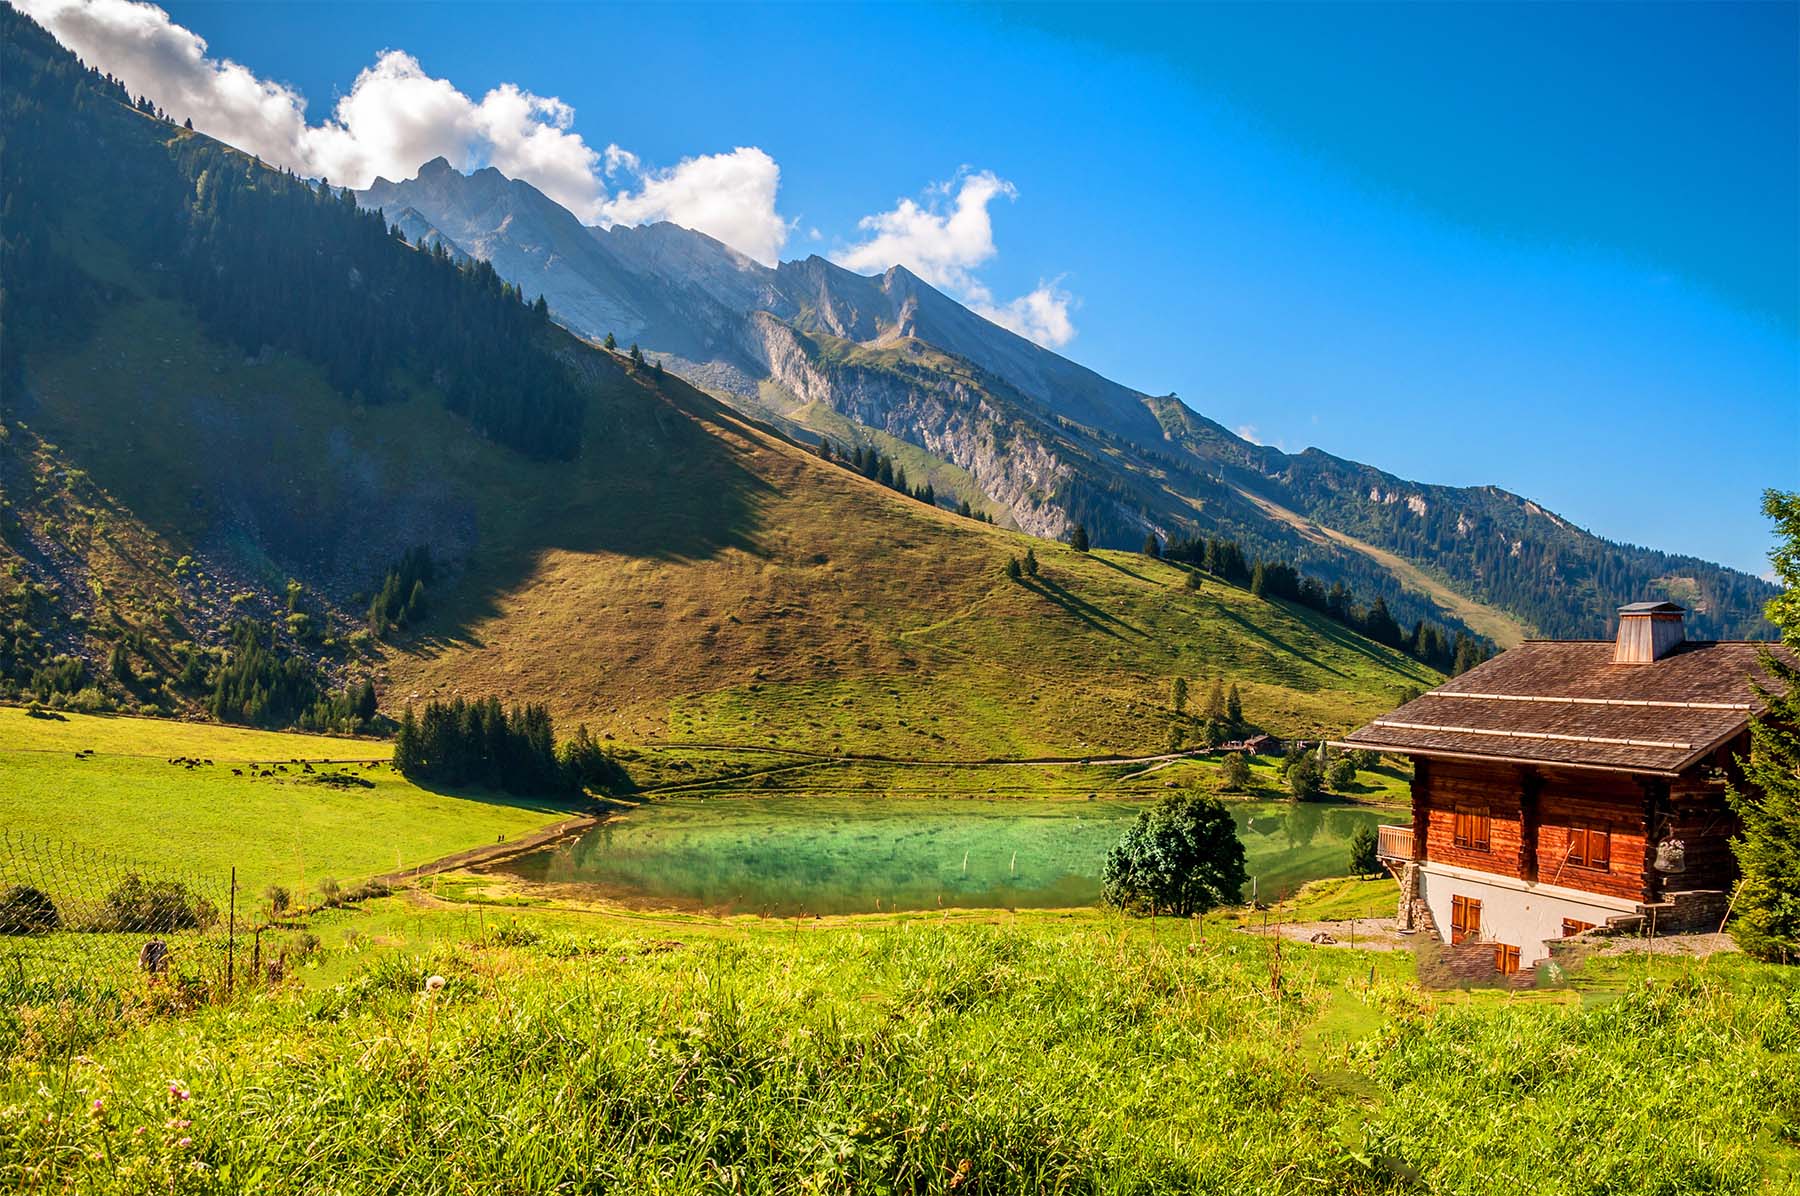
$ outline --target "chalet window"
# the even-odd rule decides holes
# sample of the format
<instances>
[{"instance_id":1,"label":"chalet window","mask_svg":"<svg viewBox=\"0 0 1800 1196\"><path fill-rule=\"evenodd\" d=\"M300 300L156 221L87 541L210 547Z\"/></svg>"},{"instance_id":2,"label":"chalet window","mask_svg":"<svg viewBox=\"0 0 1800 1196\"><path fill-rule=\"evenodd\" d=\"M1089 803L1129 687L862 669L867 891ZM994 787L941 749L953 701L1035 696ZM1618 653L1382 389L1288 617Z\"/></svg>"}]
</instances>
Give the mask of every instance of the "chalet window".
<instances>
[{"instance_id":1,"label":"chalet window","mask_svg":"<svg viewBox=\"0 0 1800 1196\"><path fill-rule=\"evenodd\" d=\"M1454 945L1479 940L1482 904L1480 900L1459 896L1452 896L1451 943Z\"/></svg>"},{"instance_id":2,"label":"chalet window","mask_svg":"<svg viewBox=\"0 0 1800 1196\"><path fill-rule=\"evenodd\" d=\"M1564 938L1573 936L1594 928L1594 923L1565 918L1561 924L1561 933Z\"/></svg>"},{"instance_id":3,"label":"chalet window","mask_svg":"<svg viewBox=\"0 0 1800 1196\"><path fill-rule=\"evenodd\" d=\"M1453 835L1454 846L1470 850L1489 851L1491 821L1488 809L1484 808L1457 810L1454 816Z\"/></svg>"},{"instance_id":4,"label":"chalet window","mask_svg":"<svg viewBox=\"0 0 1800 1196\"><path fill-rule=\"evenodd\" d=\"M1568 863L1573 866L1607 871L1610 865L1610 832L1601 826L1572 826L1569 831L1570 841Z\"/></svg>"},{"instance_id":5,"label":"chalet window","mask_svg":"<svg viewBox=\"0 0 1800 1196\"><path fill-rule=\"evenodd\" d=\"M1501 974L1510 975L1518 973L1520 965L1520 947L1506 944L1496 944L1495 955L1495 967Z\"/></svg>"}]
</instances>

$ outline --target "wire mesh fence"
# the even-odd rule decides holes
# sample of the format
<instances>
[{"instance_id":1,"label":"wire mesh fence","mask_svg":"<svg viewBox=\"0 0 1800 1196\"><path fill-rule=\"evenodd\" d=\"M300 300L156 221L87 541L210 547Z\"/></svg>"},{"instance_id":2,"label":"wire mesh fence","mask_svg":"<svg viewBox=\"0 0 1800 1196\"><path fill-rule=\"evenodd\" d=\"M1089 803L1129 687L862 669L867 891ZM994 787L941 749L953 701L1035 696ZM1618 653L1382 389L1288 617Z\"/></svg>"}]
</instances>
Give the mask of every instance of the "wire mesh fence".
<instances>
[{"instance_id":1,"label":"wire mesh fence","mask_svg":"<svg viewBox=\"0 0 1800 1196\"><path fill-rule=\"evenodd\" d=\"M32 1030L20 1020L31 1011L55 1011L59 1017L104 1017L136 1002L193 1004L221 998L246 978L245 928L233 871L213 877L162 864L133 860L58 840L0 830L0 1040Z\"/></svg>"}]
</instances>

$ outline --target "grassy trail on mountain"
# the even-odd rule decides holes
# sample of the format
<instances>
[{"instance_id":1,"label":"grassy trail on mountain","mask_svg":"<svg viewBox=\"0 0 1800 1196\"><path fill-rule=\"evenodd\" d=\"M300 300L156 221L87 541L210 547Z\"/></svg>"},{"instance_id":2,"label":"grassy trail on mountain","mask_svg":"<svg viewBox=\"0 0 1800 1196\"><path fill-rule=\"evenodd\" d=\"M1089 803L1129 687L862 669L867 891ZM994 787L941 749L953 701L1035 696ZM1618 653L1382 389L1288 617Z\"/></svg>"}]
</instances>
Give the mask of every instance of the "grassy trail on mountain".
<instances>
[{"instance_id":1,"label":"grassy trail on mountain","mask_svg":"<svg viewBox=\"0 0 1800 1196\"><path fill-rule=\"evenodd\" d=\"M1324 526L1263 496L1238 487L1237 492L1270 516L1292 526L1303 535L1320 542L1329 541L1363 554L1389 570L1407 588L1426 595L1477 633L1491 640L1502 649L1511 647L1534 635L1533 630L1521 620L1495 607L1480 603L1466 597L1406 559L1357 539L1349 534Z\"/></svg>"}]
</instances>

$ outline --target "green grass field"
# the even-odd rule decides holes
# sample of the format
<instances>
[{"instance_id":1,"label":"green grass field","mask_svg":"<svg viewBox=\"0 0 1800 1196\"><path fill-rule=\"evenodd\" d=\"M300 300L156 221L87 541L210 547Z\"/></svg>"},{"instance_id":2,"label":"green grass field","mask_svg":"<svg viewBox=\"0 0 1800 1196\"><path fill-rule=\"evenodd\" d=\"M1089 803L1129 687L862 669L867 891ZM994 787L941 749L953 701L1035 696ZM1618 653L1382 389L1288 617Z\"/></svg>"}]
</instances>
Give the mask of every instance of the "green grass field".
<instances>
[{"instance_id":1,"label":"green grass field","mask_svg":"<svg viewBox=\"0 0 1800 1196\"><path fill-rule=\"evenodd\" d=\"M169 867L225 885L231 867L238 868L240 890L258 894L265 885L279 882L301 896L313 893L322 877L350 883L543 827L569 815L567 809L495 795L430 792L407 781L387 766L322 768L309 775L287 760L386 760L391 746L379 741L277 733L157 720L70 715L53 720L29 717L22 709L0 707L0 825L14 834L44 838L124 859ZM373 787L338 787L317 781L331 771L365 778ZM270 779L247 775L249 762L287 767ZM213 760L213 765L190 769L167 762L178 755ZM73 753L88 747L95 754L77 761Z\"/></svg>"},{"instance_id":2,"label":"green grass field","mask_svg":"<svg viewBox=\"0 0 1800 1196\"><path fill-rule=\"evenodd\" d=\"M0 1184L23 1191L402 1191L1356 1193L1755 1193L1793 1190L1800 1105L1800 987L1791 971L1733 959L1628 959L1603 989L1526 994L1422 992L1408 955L1282 945L1277 986L1272 942L1236 933L1230 914L1195 923L1129 921L1101 913L868 919L742 926L669 918L467 911L397 898L312 919L323 946L280 987L187 1012L126 990L108 1019L83 1021L78 1005L17 1006L0 1083Z\"/></svg>"}]
</instances>

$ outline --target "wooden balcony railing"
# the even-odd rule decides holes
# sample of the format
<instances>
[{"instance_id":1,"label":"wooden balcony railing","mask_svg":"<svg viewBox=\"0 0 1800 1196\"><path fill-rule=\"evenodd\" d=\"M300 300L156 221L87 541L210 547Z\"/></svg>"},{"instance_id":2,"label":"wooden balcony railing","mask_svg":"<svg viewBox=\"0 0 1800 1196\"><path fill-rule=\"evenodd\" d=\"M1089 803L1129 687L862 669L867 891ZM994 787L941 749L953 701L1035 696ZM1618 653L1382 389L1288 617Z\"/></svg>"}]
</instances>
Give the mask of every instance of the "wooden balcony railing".
<instances>
[{"instance_id":1,"label":"wooden balcony railing","mask_svg":"<svg viewBox=\"0 0 1800 1196\"><path fill-rule=\"evenodd\" d=\"M1409 861L1413 858L1413 830L1410 826L1382 825L1377 827L1377 857L1384 860Z\"/></svg>"}]
</instances>

